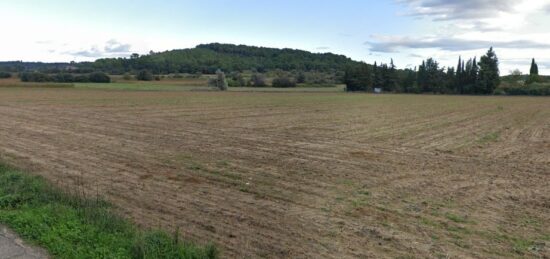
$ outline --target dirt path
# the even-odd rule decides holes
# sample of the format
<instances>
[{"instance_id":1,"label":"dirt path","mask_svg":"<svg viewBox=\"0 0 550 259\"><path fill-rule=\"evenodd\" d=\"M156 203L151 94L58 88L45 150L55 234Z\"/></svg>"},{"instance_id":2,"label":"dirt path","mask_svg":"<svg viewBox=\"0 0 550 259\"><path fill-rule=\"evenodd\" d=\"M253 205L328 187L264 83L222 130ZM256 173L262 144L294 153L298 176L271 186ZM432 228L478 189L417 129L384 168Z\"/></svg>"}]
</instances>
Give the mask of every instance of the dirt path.
<instances>
[{"instance_id":1,"label":"dirt path","mask_svg":"<svg viewBox=\"0 0 550 259\"><path fill-rule=\"evenodd\" d=\"M0 225L0 259L45 259L49 258L46 252L42 249L27 245L14 233L3 225Z\"/></svg>"},{"instance_id":2,"label":"dirt path","mask_svg":"<svg viewBox=\"0 0 550 259\"><path fill-rule=\"evenodd\" d=\"M0 89L0 158L39 173L58 185L71 189L83 189L91 195L100 194L119 206L124 214L143 226L179 230L186 239L216 242L226 257L314 258L417 257L483 257L550 256L550 103L547 98L522 98L455 96L425 96L300 93L131 92L59 89Z\"/></svg>"}]
</instances>

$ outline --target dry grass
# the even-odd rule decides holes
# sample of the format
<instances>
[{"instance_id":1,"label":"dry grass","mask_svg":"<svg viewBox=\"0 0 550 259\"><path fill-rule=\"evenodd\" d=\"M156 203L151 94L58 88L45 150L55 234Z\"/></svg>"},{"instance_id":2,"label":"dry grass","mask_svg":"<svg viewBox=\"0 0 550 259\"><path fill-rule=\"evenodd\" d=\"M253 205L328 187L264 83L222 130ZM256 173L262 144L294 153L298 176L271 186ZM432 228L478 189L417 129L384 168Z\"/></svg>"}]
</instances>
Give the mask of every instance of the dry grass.
<instances>
[{"instance_id":1,"label":"dry grass","mask_svg":"<svg viewBox=\"0 0 550 259\"><path fill-rule=\"evenodd\" d=\"M26 166L64 187L82 183L92 193L100 192L130 218L139 224L170 229L180 228L184 237L200 241L209 240L216 242L227 257L306 257L343 258L366 257L527 257L549 256L550 238L550 101L546 98L344 94L339 93L140 92L68 89L0 88L0 153L4 159L21 166Z\"/></svg>"}]
</instances>

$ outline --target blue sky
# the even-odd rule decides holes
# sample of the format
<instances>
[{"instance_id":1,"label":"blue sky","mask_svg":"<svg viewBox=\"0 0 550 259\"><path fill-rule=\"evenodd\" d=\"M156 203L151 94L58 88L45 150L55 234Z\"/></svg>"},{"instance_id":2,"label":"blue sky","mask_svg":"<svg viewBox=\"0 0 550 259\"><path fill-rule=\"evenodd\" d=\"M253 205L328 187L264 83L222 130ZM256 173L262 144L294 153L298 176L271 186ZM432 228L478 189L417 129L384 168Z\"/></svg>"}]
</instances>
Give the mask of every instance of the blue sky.
<instances>
[{"instance_id":1,"label":"blue sky","mask_svg":"<svg viewBox=\"0 0 550 259\"><path fill-rule=\"evenodd\" d=\"M494 45L501 59L501 69L503 74L516 67L527 73L530 57L536 57L543 72L550 74L550 46L547 41L550 36L550 0L390 0L384 1L362 0L273 0L269 1L231 0L176 1L172 0L106 1L55 1L5 0L0 3L0 23L8 26L3 28L5 35L11 35L0 42L0 60L51 61L84 61L103 57L126 56L133 52L142 53L192 47L201 43L217 42L303 49L315 52L330 52L347 55L356 60L386 62L393 57L398 67L414 67L424 58L435 57L445 66L454 66L459 55L470 57L482 55L490 45Z\"/></svg>"}]
</instances>

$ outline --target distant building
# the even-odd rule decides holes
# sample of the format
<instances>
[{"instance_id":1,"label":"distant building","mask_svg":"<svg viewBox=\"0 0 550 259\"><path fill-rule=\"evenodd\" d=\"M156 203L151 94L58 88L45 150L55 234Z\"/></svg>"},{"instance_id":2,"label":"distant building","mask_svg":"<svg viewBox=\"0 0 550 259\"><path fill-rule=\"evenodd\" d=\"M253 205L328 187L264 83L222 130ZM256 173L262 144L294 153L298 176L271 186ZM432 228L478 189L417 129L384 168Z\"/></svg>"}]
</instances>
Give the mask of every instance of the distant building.
<instances>
[{"instance_id":1,"label":"distant building","mask_svg":"<svg viewBox=\"0 0 550 259\"><path fill-rule=\"evenodd\" d=\"M374 93L381 93L382 91L382 89L380 88L374 88Z\"/></svg>"}]
</instances>

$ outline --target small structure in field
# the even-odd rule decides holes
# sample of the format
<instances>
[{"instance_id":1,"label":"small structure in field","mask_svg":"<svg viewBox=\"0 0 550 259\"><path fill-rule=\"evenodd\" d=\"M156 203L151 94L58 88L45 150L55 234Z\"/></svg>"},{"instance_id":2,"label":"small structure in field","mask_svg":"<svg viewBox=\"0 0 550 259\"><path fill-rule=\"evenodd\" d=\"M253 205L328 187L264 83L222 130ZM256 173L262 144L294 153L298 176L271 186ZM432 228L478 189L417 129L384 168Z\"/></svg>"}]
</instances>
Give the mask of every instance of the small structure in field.
<instances>
[{"instance_id":1,"label":"small structure in field","mask_svg":"<svg viewBox=\"0 0 550 259\"><path fill-rule=\"evenodd\" d=\"M382 89L380 88L374 88L374 93L382 93Z\"/></svg>"}]
</instances>

